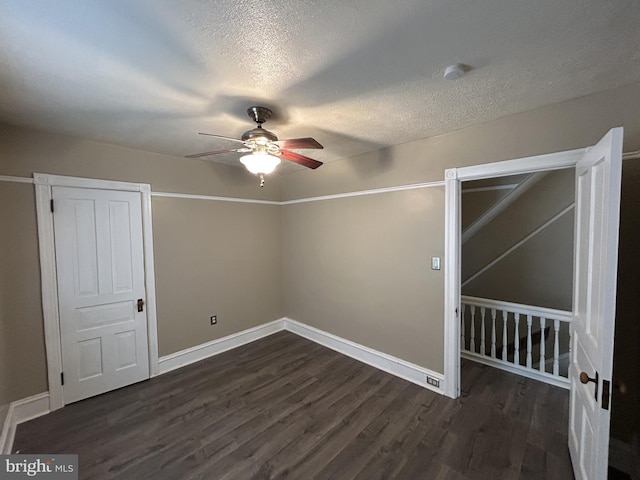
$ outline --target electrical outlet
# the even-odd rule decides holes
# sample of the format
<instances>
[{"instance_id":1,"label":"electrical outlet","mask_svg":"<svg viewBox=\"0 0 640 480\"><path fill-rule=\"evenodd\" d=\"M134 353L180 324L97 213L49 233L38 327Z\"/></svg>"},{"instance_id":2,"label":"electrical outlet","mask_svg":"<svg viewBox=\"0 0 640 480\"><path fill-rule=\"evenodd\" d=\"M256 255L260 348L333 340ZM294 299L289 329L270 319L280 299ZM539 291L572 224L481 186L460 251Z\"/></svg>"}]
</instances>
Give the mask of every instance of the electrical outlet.
<instances>
[{"instance_id":1,"label":"electrical outlet","mask_svg":"<svg viewBox=\"0 0 640 480\"><path fill-rule=\"evenodd\" d=\"M210 317L210 325L216 325L217 323L217 315L214 315Z\"/></svg>"},{"instance_id":2,"label":"electrical outlet","mask_svg":"<svg viewBox=\"0 0 640 480\"><path fill-rule=\"evenodd\" d=\"M426 376L426 380L427 384L429 384L435 387L439 387L439 381L436 379L429 376Z\"/></svg>"}]
</instances>

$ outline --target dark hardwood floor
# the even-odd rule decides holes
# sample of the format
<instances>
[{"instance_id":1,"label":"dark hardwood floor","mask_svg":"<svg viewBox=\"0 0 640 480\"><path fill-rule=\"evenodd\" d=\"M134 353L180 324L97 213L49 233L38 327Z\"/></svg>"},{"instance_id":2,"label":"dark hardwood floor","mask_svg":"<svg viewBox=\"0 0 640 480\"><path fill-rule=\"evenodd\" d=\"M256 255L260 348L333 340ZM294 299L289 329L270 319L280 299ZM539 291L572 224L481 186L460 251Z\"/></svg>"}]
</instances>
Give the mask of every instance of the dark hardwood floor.
<instances>
[{"instance_id":1,"label":"dark hardwood floor","mask_svg":"<svg viewBox=\"0 0 640 480\"><path fill-rule=\"evenodd\" d=\"M287 332L280 332L262 340L135 385L73 404L51 414L18 426L13 450L22 453L79 453L81 479L248 479L252 478L333 479L573 479L567 446L568 391L470 362L463 362L462 397L453 401Z\"/></svg>"}]
</instances>

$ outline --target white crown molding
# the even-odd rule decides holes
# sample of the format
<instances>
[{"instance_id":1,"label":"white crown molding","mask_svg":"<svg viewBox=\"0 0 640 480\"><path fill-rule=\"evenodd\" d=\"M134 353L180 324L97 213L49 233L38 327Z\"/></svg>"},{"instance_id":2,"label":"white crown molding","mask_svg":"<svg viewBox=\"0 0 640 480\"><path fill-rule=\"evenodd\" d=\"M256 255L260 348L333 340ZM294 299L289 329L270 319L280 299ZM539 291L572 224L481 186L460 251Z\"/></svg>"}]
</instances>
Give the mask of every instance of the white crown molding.
<instances>
[{"instance_id":1,"label":"white crown molding","mask_svg":"<svg viewBox=\"0 0 640 480\"><path fill-rule=\"evenodd\" d=\"M304 198L280 202L281 205L286 205L313 202L360 196L386 193L409 190L436 187L441 187L445 185L445 181L438 181L432 182L405 185L358 191L336 194L321 196Z\"/></svg>"},{"instance_id":2,"label":"white crown molding","mask_svg":"<svg viewBox=\"0 0 640 480\"><path fill-rule=\"evenodd\" d=\"M0 175L0 181L3 182L21 183L34 184L34 180L32 178L22 177L12 176L8 176Z\"/></svg>"},{"instance_id":3,"label":"white crown molding","mask_svg":"<svg viewBox=\"0 0 640 480\"><path fill-rule=\"evenodd\" d=\"M214 196L193 194L189 194L165 192L151 192L151 196L158 197L162 197L186 199L191 199L215 201L243 203L259 204L278 205L282 205L282 202L276 201L263 200L243 198L219 196Z\"/></svg>"}]
</instances>

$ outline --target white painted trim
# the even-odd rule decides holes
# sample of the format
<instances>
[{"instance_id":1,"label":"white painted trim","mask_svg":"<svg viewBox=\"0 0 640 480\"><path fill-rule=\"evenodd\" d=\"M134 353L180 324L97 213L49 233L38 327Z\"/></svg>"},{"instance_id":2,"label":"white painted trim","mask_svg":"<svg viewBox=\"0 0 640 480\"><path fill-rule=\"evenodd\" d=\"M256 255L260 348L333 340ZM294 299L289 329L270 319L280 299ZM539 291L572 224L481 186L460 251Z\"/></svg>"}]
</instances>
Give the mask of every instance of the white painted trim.
<instances>
[{"instance_id":1,"label":"white painted trim","mask_svg":"<svg viewBox=\"0 0 640 480\"><path fill-rule=\"evenodd\" d=\"M285 319L280 319L272 322L268 323L252 328L218 339L164 356L159 359L159 374L163 374L182 367L199 361L257 340L285 329Z\"/></svg>"},{"instance_id":2,"label":"white painted trim","mask_svg":"<svg viewBox=\"0 0 640 480\"><path fill-rule=\"evenodd\" d=\"M135 183L97 179L76 177L34 173L34 183L37 185L42 185L68 187L96 189L109 190L128 191L139 192L146 188L151 189L148 184Z\"/></svg>"},{"instance_id":3,"label":"white painted trim","mask_svg":"<svg viewBox=\"0 0 640 480\"><path fill-rule=\"evenodd\" d=\"M202 195L165 192L151 192L151 197L161 197L191 199L231 202L259 204L278 205L282 206L287 205L345 198L394 192L401 191L444 186L446 182L440 181L412 184L389 187L360 191L349 192L322 196L304 198L286 201L274 201L231 197Z\"/></svg>"},{"instance_id":4,"label":"white painted trim","mask_svg":"<svg viewBox=\"0 0 640 480\"><path fill-rule=\"evenodd\" d=\"M548 373L533 369L529 369L523 366L518 366L514 364L471 352L465 351L461 351L461 357L475 362L516 374L562 388L569 389L570 385L569 381L567 378L555 376Z\"/></svg>"},{"instance_id":5,"label":"white painted trim","mask_svg":"<svg viewBox=\"0 0 640 480\"><path fill-rule=\"evenodd\" d=\"M443 395L446 388L445 377L441 374L384 353L375 350L288 318L285 319L286 330L308 339L333 350L403 379ZM426 375L438 379L439 388L426 383Z\"/></svg>"},{"instance_id":6,"label":"white painted trim","mask_svg":"<svg viewBox=\"0 0 640 480\"><path fill-rule=\"evenodd\" d=\"M575 167L577 160L581 158L587 149L584 148L567 151L521 158L466 167L462 167L457 169L459 181L466 181L506 176L520 174L555 170Z\"/></svg>"},{"instance_id":7,"label":"white painted trim","mask_svg":"<svg viewBox=\"0 0 640 480\"><path fill-rule=\"evenodd\" d=\"M8 176L0 175L0 181L5 182L21 183L34 184L34 180L31 178L26 177Z\"/></svg>"},{"instance_id":8,"label":"white painted trim","mask_svg":"<svg viewBox=\"0 0 640 480\"><path fill-rule=\"evenodd\" d=\"M214 201L260 204L278 205L282 205L282 202L278 201L261 200L255 199L242 198L218 196L213 196L192 194L188 194L164 192L152 192L151 196L187 199L209 200Z\"/></svg>"},{"instance_id":9,"label":"white painted trim","mask_svg":"<svg viewBox=\"0 0 640 480\"><path fill-rule=\"evenodd\" d=\"M547 174L547 172L536 172L525 179L514 189L493 205L464 230L462 234L462 244L464 244L478 232L491 222L498 215L503 212Z\"/></svg>"},{"instance_id":10,"label":"white painted trim","mask_svg":"<svg viewBox=\"0 0 640 480\"><path fill-rule=\"evenodd\" d=\"M563 322L570 323L573 319L573 313L569 311L555 309L544 307L528 305L510 302L496 300L476 297L461 295L461 303L463 303L479 307L492 308L499 310L519 313L525 315L529 315L539 317L543 317L547 319L557 319Z\"/></svg>"},{"instance_id":11,"label":"white painted trim","mask_svg":"<svg viewBox=\"0 0 640 480\"><path fill-rule=\"evenodd\" d=\"M461 184L457 176L457 169L447 169L445 173L446 184L445 189L445 249L444 268L445 274L444 297L444 375L448 380L443 394L451 398L458 398L460 394L460 343L459 320L461 288L460 284L461 270Z\"/></svg>"},{"instance_id":12,"label":"white painted trim","mask_svg":"<svg viewBox=\"0 0 640 480\"><path fill-rule=\"evenodd\" d=\"M62 369L61 338L59 322L58 293L54 237L53 216L50 210L50 201L52 197L52 186L58 186L140 192L141 200L143 231L146 300L147 310L147 329L148 333L150 377L158 370L157 328L153 248L150 185L34 173L34 180L36 192L36 206L41 274L42 297L49 392L49 408L52 412L64 406L63 390L60 380Z\"/></svg>"},{"instance_id":13,"label":"white painted trim","mask_svg":"<svg viewBox=\"0 0 640 480\"><path fill-rule=\"evenodd\" d=\"M507 256L525 244L534 237L547 228L556 221L574 208L574 204L572 203L543 224L527 235L493 260L479 270L463 281L462 286L463 288L465 286L488 270Z\"/></svg>"},{"instance_id":14,"label":"white painted trim","mask_svg":"<svg viewBox=\"0 0 640 480\"><path fill-rule=\"evenodd\" d=\"M49 392L39 394L10 403L4 423L0 440L0 454L10 454L12 449L17 425L22 423L49 413Z\"/></svg>"},{"instance_id":15,"label":"white painted trim","mask_svg":"<svg viewBox=\"0 0 640 480\"><path fill-rule=\"evenodd\" d=\"M51 188L48 184L36 184L35 189L41 280L43 314L50 407L51 412L64 406L62 386L60 380L62 369L62 361L59 325L58 295L55 256L55 246L52 214L50 210L50 201L52 197Z\"/></svg>"},{"instance_id":16,"label":"white painted trim","mask_svg":"<svg viewBox=\"0 0 640 480\"><path fill-rule=\"evenodd\" d=\"M463 194L483 192L489 191L512 190L520 184L506 184L504 185L497 185L484 187L472 188L463 188L462 193Z\"/></svg>"},{"instance_id":17,"label":"white painted trim","mask_svg":"<svg viewBox=\"0 0 640 480\"><path fill-rule=\"evenodd\" d=\"M445 326L444 365L444 374L448 381L446 395L456 399L459 395L460 367L460 324L457 313L460 307L461 230L460 232L461 218L460 206L461 200L461 182L466 181L574 167L587 149L579 149L568 151L467 167L454 168L445 170L445 180L446 184L445 197L445 292L444 318Z\"/></svg>"},{"instance_id":18,"label":"white painted trim","mask_svg":"<svg viewBox=\"0 0 640 480\"><path fill-rule=\"evenodd\" d=\"M305 198L281 202L280 205L287 205L312 202L352 197L385 193L409 190L444 186L446 182L440 181L431 182L398 186L359 191Z\"/></svg>"},{"instance_id":19,"label":"white painted trim","mask_svg":"<svg viewBox=\"0 0 640 480\"><path fill-rule=\"evenodd\" d=\"M158 336L157 333L157 318L154 257L152 221L152 206L150 185L141 185L141 205L144 255L146 305L147 313L147 327L148 345L149 367L150 377L158 376L159 370Z\"/></svg>"}]
</instances>

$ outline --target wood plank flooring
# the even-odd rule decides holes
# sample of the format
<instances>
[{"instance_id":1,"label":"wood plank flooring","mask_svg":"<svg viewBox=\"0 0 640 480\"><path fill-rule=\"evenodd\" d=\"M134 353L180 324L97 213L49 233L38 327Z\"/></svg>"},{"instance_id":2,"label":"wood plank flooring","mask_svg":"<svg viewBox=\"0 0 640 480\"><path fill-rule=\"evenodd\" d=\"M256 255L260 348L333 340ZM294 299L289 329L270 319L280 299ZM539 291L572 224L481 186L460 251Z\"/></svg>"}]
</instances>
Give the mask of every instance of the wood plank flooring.
<instances>
[{"instance_id":1,"label":"wood plank flooring","mask_svg":"<svg viewBox=\"0 0 640 480\"><path fill-rule=\"evenodd\" d=\"M80 478L130 480L159 479L401 479L573 479L567 446L568 391L470 362L463 362L461 398L453 401L287 332L280 332L262 340L135 385L79 402L18 427L13 450L22 453L79 453Z\"/></svg>"}]
</instances>

